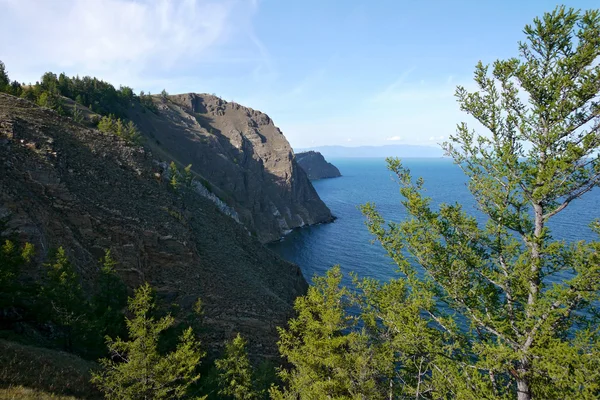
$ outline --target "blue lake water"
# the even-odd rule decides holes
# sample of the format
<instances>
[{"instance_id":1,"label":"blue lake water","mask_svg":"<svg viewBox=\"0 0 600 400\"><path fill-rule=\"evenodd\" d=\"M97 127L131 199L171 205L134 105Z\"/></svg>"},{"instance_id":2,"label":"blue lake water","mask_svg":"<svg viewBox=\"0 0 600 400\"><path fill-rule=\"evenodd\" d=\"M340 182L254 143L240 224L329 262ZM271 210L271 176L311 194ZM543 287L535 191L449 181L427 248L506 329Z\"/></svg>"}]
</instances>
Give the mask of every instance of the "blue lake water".
<instances>
[{"instance_id":1,"label":"blue lake water","mask_svg":"<svg viewBox=\"0 0 600 400\"><path fill-rule=\"evenodd\" d=\"M382 158L374 159L353 158L328 160L338 167L343 177L314 181L313 185L322 199L338 219L334 222L295 230L279 242L273 243L268 246L286 259L299 265L308 281L315 274L321 275L333 265L339 264L344 272L355 271L360 277L371 277L384 280L396 275L396 266L386 255L380 244L372 242L373 237L366 228L363 217L358 207L367 202L374 202L386 220L401 221L406 215L401 204L398 184ZM467 179L459 168L448 159L407 159L403 161L415 177L422 176L425 181L426 194L433 199L434 204L459 202L468 213L478 214L474 200L466 186ZM550 226L554 238L570 241L582 240L598 240L589 227L590 222L600 217L600 190L595 190L585 195L551 220Z\"/></svg>"}]
</instances>

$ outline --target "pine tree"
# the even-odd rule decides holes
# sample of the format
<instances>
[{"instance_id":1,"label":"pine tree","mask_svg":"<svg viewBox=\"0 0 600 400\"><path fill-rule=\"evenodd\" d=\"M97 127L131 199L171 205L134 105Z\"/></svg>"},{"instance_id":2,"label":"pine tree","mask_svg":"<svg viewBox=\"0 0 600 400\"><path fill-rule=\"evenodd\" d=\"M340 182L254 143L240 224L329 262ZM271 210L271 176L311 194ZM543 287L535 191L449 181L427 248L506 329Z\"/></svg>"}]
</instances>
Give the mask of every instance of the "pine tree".
<instances>
[{"instance_id":1,"label":"pine tree","mask_svg":"<svg viewBox=\"0 0 600 400\"><path fill-rule=\"evenodd\" d=\"M170 186L174 191L178 191L181 187L181 183L178 169L173 160L169 165Z\"/></svg>"},{"instance_id":2,"label":"pine tree","mask_svg":"<svg viewBox=\"0 0 600 400\"><path fill-rule=\"evenodd\" d=\"M232 341L226 344L225 353L223 358L215 361L215 364L219 372L218 380L220 389L218 394L237 400L252 400L258 398L253 381L253 369L248 358L246 347L246 341L238 334Z\"/></svg>"},{"instance_id":3,"label":"pine tree","mask_svg":"<svg viewBox=\"0 0 600 400\"><path fill-rule=\"evenodd\" d=\"M369 228L398 265L405 278L400 278L416 299L418 323L436 327L444 336L422 336L422 346L426 359L424 379L432 391L427 396L471 398L598 398L600 394L600 323L597 312L600 299L600 241L567 243L553 239L548 224L553 217L600 183L600 104L600 10L582 12L560 7L525 27L526 42L519 45L520 57L496 61L491 69L480 62L475 71L476 93L459 86L456 93L461 108L480 122L487 132L478 136L463 122L444 147L469 178L469 189L488 220L484 226L464 211L460 204L444 204L435 208L423 193L423 180L415 180L399 160L388 159L388 167L398 176L408 217L404 222L387 224L371 203L363 207ZM374 308L376 318L391 332L407 332L397 322L386 320L389 311L399 305L389 301ZM419 348L415 342L413 352Z\"/></svg>"},{"instance_id":4,"label":"pine tree","mask_svg":"<svg viewBox=\"0 0 600 400\"><path fill-rule=\"evenodd\" d=\"M73 109L72 116L74 121L78 123L82 123L84 119L83 115L77 104L75 104Z\"/></svg>"},{"instance_id":5,"label":"pine tree","mask_svg":"<svg viewBox=\"0 0 600 400\"><path fill-rule=\"evenodd\" d=\"M179 399L185 396L190 386L200 378L197 369L204 354L201 350L191 328L185 329L175 350L163 355L158 352L158 342L162 333L174 324L174 318L168 315L157 320L152 315L156 307L150 285L146 283L137 289L133 298L129 299L129 310L133 317L126 320L130 340L106 338L112 357L100 361L103 370L93 374L92 382L97 385L108 399L130 400L145 399Z\"/></svg>"},{"instance_id":6,"label":"pine tree","mask_svg":"<svg viewBox=\"0 0 600 400\"><path fill-rule=\"evenodd\" d=\"M61 330L63 338L63 345L66 351L72 351L74 347L74 340L78 334L85 329L86 315L89 312L88 305L79 282L79 277L69 260L64 249L61 246L55 253L50 262L44 265L47 269L47 278L42 289L42 303L47 307L47 317L58 326Z\"/></svg>"},{"instance_id":7,"label":"pine tree","mask_svg":"<svg viewBox=\"0 0 600 400\"><path fill-rule=\"evenodd\" d=\"M360 399L373 399L386 398L387 390L378 390L380 373L376 365L379 361L374 349L368 344L368 337L363 330L358 329L357 319L348 313L352 304L349 290L341 285L342 275L337 265L323 277L315 277L307 295L296 300L295 307L297 317L289 320L287 329L279 328L280 339L278 343L280 354L292 365L291 369L281 369L280 376L286 386L282 389L271 388L272 399Z\"/></svg>"},{"instance_id":8,"label":"pine tree","mask_svg":"<svg viewBox=\"0 0 600 400\"><path fill-rule=\"evenodd\" d=\"M183 183L186 188L190 188L192 185L193 179L193 175L191 171L192 164L188 164L184 169L183 179Z\"/></svg>"},{"instance_id":9,"label":"pine tree","mask_svg":"<svg viewBox=\"0 0 600 400\"><path fill-rule=\"evenodd\" d=\"M7 71L6 70L5 65L0 59L0 91L3 91L3 88L7 86L10 82Z\"/></svg>"},{"instance_id":10,"label":"pine tree","mask_svg":"<svg viewBox=\"0 0 600 400\"><path fill-rule=\"evenodd\" d=\"M128 122L125 126L125 138L127 142L134 145L138 145L142 143L142 138L140 133L136 126L132 121L128 121Z\"/></svg>"},{"instance_id":11,"label":"pine tree","mask_svg":"<svg viewBox=\"0 0 600 400\"><path fill-rule=\"evenodd\" d=\"M123 312L127 305L127 291L124 283L117 274L116 269L116 261L112 258L110 250L107 250L104 257L100 260L101 264L101 268L97 281L97 290L91 301L93 316L93 325L95 336L99 336L102 342L105 336L116 337L125 337L126 331L124 316Z\"/></svg>"},{"instance_id":12,"label":"pine tree","mask_svg":"<svg viewBox=\"0 0 600 400\"><path fill-rule=\"evenodd\" d=\"M0 308L9 307L14 306L19 295L20 287L18 280L21 269L24 265L32 260L34 253L34 248L32 244L26 242L21 250L13 241L7 239L0 247L0 288L3 288L0 292Z\"/></svg>"}]
</instances>

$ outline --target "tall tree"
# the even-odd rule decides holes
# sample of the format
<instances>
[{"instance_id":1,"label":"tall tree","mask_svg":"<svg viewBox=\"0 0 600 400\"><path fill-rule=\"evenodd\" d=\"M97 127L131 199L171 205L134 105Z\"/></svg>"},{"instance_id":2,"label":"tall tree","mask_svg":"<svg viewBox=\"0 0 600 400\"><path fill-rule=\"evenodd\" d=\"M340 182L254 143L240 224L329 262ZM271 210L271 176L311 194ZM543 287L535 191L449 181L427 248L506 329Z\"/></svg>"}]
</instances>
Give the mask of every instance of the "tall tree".
<instances>
[{"instance_id":1,"label":"tall tree","mask_svg":"<svg viewBox=\"0 0 600 400\"><path fill-rule=\"evenodd\" d=\"M219 377L218 379L220 388L219 394L228 398L239 400L249 400L258 399L258 394L254 388L253 375L253 369L248 357L246 347L246 341L238 334L232 341L226 344L225 353L223 358L216 360L215 364L219 372Z\"/></svg>"},{"instance_id":2,"label":"tall tree","mask_svg":"<svg viewBox=\"0 0 600 400\"><path fill-rule=\"evenodd\" d=\"M8 86L10 82L10 80L7 72L5 66L5 65L0 59L0 92L5 91L6 86Z\"/></svg>"},{"instance_id":3,"label":"tall tree","mask_svg":"<svg viewBox=\"0 0 600 400\"><path fill-rule=\"evenodd\" d=\"M133 298L129 299L129 308L132 318L126 320L130 340L106 338L112 357L100 360L102 371L94 373L92 381L103 391L107 399L126 399L130 400L145 399L179 399L185 396L190 385L200 378L197 369L204 354L191 328L184 331L175 349L167 354L160 354L158 350L158 342L162 333L174 324L174 318L168 315L157 320L152 315L155 309L152 287L146 283L137 289Z\"/></svg>"},{"instance_id":4,"label":"tall tree","mask_svg":"<svg viewBox=\"0 0 600 400\"><path fill-rule=\"evenodd\" d=\"M66 351L73 351L74 340L83 329L86 322L86 315L89 310L88 305L79 282L79 277L68 258L64 248L60 247L55 253L50 262L45 265L47 269L47 278L41 291L42 302L47 309L46 317L56 324L61 330L64 341L63 345Z\"/></svg>"},{"instance_id":5,"label":"tall tree","mask_svg":"<svg viewBox=\"0 0 600 400\"><path fill-rule=\"evenodd\" d=\"M473 116L486 130L478 135L463 122L444 147L469 178L469 189L487 220L484 226L463 210L460 204L443 204L436 208L422 192L423 180L415 180L399 160L389 159L388 166L399 178L403 203L409 216L404 222L387 224L371 203L363 207L369 229L398 264L410 291L424 299L416 311L422 320L447 335L448 340L427 350L428 371L423 376L432 389L430 395L468 398L517 397L523 400L535 398L598 398L600 394L600 326L597 312L600 299L600 241L568 243L554 239L548 226L550 220L600 183L600 12L596 10L582 12L560 7L525 27L526 42L519 44L519 57L494 62L491 69L480 62L474 71L478 90L472 93L459 86L456 95L462 110ZM374 309L381 324L386 326L387 304ZM435 347L444 358L436 358Z\"/></svg>"},{"instance_id":6,"label":"tall tree","mask_svg":"<svg viewBox=\"0 0 600 400\"><path fill-rule=\"evenodd\" d=\"M282 369L279 374L285 385L283 389L271 388L271 397L276 400L309 399L382 399L387 395L387 391L380 388L378 381L384 368L378 369L375 355L365 331L358 329L358 318L349 314L352 303L349 289L341 285L342 279L340 268L336 266L323 277L315 277L307 295L296 300L295 307L297 317L291 319L285 329L279 328L280 339L278 343L280 354L292 365L292 369Z\"/></svg>"}]
</instances>

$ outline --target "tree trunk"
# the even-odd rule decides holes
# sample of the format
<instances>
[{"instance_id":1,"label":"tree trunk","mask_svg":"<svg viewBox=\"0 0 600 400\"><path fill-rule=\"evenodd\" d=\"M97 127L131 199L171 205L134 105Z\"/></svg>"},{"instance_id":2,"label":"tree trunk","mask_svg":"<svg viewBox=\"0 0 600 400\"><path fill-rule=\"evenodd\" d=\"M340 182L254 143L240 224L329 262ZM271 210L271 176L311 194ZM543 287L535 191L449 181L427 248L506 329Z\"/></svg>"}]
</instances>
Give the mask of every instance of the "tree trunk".
<instances>
[{"instance_id":1,"label":"tree trunk","mask_svg":"<svg viewBox=\"0 0 600 400\"><path fill-rule=\"evenodd\" d=\"M528 382L524 379L517 379L517 395L518 395L517 399L520 400L530 400L532 399Z\"/></svg>"}]
</instances>

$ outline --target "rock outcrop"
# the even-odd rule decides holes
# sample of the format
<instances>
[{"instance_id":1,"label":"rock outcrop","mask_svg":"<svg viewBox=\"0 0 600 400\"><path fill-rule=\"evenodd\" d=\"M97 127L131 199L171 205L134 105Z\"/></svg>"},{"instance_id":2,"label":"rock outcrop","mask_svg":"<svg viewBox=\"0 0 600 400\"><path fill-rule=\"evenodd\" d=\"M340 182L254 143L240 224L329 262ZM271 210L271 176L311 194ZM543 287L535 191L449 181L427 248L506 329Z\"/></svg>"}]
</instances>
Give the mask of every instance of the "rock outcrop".
<instances>
[{"instance_id":1,"label":"rock outcrop","mask_svg":"<svg viewBox=\"0 0 600 400\"><path fill-rule=\"evenodd\" d=\"M241 222L264 243L276 240L293 228L332 220L331 212L321 200L304 172L297 164L293 151L285 137L266 114L208 94L184 94L153 98L159 112L153 114L139 107L133 108L128 115L138 126L147 139L147 146L159 157L168 162L172 160L183 166L192 164L192 171L224 202L236 211Z\"/></svg>"},{"instance_id":2,"label":"rock outcrop","mask_svg":"<svg viewBox=\"0 0 600 400\"><path fill-rule=\"evenodd\" d=\"M84 287L92 287L99 270L98 260L108 248L118 263L118 271L131 289L146 281L153 285L164 304L176 304L188 311L199 296L205 304L206 345L217 345L237 331L249 339L252 353L259 355L276 355L276 326L282 325L291 314L294 299L306 290L307 285L298 267L283 260L266 248L240 224L222 212L213 201L192 191L173 193L164 177L156 155L144 147L129 147L119 138L91 129L27 101L0 93L0 219L4 228L0 236L15 234L35 245L37 259L26 273L34 279L44 273L42 265L51 249L63 246L82 277ZM229 135L214 133L205 135L213 147L195 146L205 136L195 134L201 129L186 131L183 127L189 124L197 127L194 116L183 112L183 106L173 105L168 118L187 117L186 121L174 125L183 128L155 134L167 143L170 136L185 135L182 146L188 146L181 161L197 163L204 173L213 162L211 181L222 183L221 190L231 190L231 196L254 210L262 210L265 215L279 214L292 225L300 215L308 223L327 217L328 211L304 180L305 176L291 159L279 164L280 157L289 157L286 140L282 138L272 146L272 153L261 153L260 136L250 138L240 132L236 143L233 126ZM272 205L262 203L261 190L296 199L296 208L284 208L284 200L274 199ZM276 174L285 176L265 190L259 187L267 178ZM229 165L234 156L240 165L258 165L246 172ZM270 223L260 223L259 212L253 219L256 226L266 230ZM254 118L261 119L275 135L276 129L258 112ZM246 199L240 194L243 189L257 191ZM320 214L308 210L310 203L320 207ZM224 129L226 123L215 116L216 126ZM235 112L246 113L246 109L234 108ZM306 199L309 206L301 205L300 199ZM230 177L227 173L232 169L237 172Z\"/></svg>"},{"instance_id":3,"label":"rock outcrop","mask_svg":"<svg viewBox=\"0 0 600 400\"><path fill-rule=\"evenodd\" d=\"M313 151L309 151L296 154L296 161L305 172L310 180L317 180L319 179L341 177L341 174L337 167L326 161L321 153Z\"/></svg>"}]
</instances>

